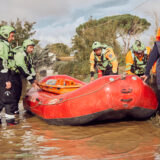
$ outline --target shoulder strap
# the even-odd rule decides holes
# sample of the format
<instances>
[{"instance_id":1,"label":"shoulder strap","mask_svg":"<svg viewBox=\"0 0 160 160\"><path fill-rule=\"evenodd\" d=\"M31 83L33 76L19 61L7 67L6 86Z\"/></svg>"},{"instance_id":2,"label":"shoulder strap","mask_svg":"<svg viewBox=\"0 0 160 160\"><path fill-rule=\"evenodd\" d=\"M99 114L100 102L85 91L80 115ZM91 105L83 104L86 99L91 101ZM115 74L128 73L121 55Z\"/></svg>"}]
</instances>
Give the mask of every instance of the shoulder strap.
<instances>
[{"instance_id":1,"label":"shoulder strap","mask_svg":"<svg viewBox=\"0 0 160 160\"><path fill-rule=\"evenodd\" d=\"M102 55L105 55L107 49L102 49Z\"/></svg>"},{"instance_id":2,"label":"shoulder strap","mask_svg":"<svg viewBox=\"0 0 160 160\"><path fill-rule=\"evenodd\" d=\"M156 41L155 43L156 43L159 54L160 56L160 41Z\"/></svg>"},{"instance_id":3,"label":"shoulder strap","mask_svg":"<svg viewBox=\"0 0 160 160\"><path fill-rule=\"evenodd\" d=\"M21 47L22 46L18 46L14 48L15 50L19 50Z\"/></svg>"},{"instance_id":4,"label":"shoulder strap","mask_svg":"<svg viewBox=\"0 0 160 160\"><path fill-rule=\"evenodd\" d=\"M148 54L144 54L144 59L143 57L144 64L146 64L148 60Z\"/></svg>"},{"instance_id":5,"label":"shoulder strap","mask_svg":"<svg viewBox=\"0 0 160 160\"><path fill-rule=\"evenodd\" d=\"M105 56L106 52L106 49L102 49L101 60L103 63L104 61Z\"/></svg>"}]
</instances>

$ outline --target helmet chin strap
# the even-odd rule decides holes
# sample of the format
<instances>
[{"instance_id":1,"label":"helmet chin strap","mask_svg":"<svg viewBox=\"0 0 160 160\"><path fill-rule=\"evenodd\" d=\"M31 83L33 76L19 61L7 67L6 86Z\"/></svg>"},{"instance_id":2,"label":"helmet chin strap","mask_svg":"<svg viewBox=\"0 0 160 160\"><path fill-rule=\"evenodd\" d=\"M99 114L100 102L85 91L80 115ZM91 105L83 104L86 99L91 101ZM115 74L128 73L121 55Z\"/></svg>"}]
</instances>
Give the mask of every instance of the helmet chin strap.
<instances>
[{"instance_id":1,"label":"helmet chin strap","mask_svg":"<svg viewBox=\"0 0 160 160\"><path fill-rule=\"evenodd\" d=\"M4 38L4 37L0 35L0 39L3 40L7 41L8 43L8 40Z\"/></svg>"}]
</instances>

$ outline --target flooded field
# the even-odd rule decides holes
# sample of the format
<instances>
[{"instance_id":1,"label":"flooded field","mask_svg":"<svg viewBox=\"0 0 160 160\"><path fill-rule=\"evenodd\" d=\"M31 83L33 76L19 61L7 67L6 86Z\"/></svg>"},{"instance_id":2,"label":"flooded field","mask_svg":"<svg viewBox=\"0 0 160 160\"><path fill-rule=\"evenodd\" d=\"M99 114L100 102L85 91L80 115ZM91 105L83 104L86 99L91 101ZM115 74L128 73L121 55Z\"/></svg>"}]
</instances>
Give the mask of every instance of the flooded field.
<instances>
[{"instance_id":1,"label":"flooded field","mask_svg":"<svg viewBox=\"0 0 160 160\"><path fill-rule=\"evenodd\" d=\"M61 126L49 125L42 120L34 116L30 116L26 114L24 114L22 109L19 116L20 122L18 125L12 126L8 126L4 123L2 123L0 131L0 159L6 160L10 159L23 160L43 160L47 159L62 160L160 160L160 130L157 126L153 125L151 121L136 121L122 122L99 124L87 126Z\"/></svg>"}]
</instances>

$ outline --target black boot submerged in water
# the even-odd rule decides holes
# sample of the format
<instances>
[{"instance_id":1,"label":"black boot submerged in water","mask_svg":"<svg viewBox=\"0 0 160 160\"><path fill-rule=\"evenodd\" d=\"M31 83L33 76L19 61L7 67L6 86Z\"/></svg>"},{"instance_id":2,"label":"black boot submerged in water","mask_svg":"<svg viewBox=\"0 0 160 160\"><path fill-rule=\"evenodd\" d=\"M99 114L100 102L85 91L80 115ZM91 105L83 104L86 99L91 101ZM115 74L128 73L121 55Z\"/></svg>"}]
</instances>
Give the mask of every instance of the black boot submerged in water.
<instances>
[{"instance_id":1,"label":"black boot submerged in water","mask_svg":"<svg viewBox=\"0 0 160 160\"><path fill-rule=\"evenodd\" d=\"M15 125L20 124L14 119L6 119L6 121L7 125L12 126L10 125Z\"/></svg>"}]
</instances>

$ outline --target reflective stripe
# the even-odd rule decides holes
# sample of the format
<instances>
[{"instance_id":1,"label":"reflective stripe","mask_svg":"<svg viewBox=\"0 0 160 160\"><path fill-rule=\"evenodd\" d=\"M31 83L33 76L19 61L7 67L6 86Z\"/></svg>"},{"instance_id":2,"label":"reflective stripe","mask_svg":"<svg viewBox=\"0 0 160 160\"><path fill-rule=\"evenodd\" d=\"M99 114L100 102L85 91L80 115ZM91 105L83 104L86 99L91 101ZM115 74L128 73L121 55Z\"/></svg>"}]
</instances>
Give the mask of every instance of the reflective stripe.
<instances>
[{"instance_id":1,"label":"reflective stripe","mask_svg":"<svg viewBox=\"0 0 160 160\"><path fill-rule=\"evenodd\" d=\"M89 70L94 72L96 70L93 69L91 69Z\"/></svg>"},{"instance_id":2,"label":"reflective stripe","mask_svg":"<svg viewBox=\"0 0 160 160\"><path fill-rule=\"evenodd\" d=\"M13 115L5 114L5 118L8 119L14 119L15 117L15 115Z\"/></svg>"},{"instance_id":3,"label":"reflective stripe","mask_svg":"<svg viewBox=\"0 0 160 160\"><path fill-rule=\"evenodd\" d=\"M112 62L116 60L116 57L114 57L114 58L109 61Z\"/></svg>"},{"instance_id":4,"label":"reflective stripe","mask_svg":"<svg viewBox=\"0 0 160 160\"><path fill-rule=\"evenodd\" d=\"M117 73L117 69L112 69L113 74L114 73Z\"/></svg>"},{"instance_id":5,"label":"reflective stripe","mask_svg":"<svg viewBox=\"0 0 160 160\"><path fill-rule=\"evenodd\" d=\"M94 63L94 60L90 60L90 63Z\"/></svg>"},{"instance_id":6,"label":"reflective stripe","mask_svg":"<svg viewBox=\"0 0 160 160\"><path fill-rule=\"evenodd\" d=\"M8 71L8 69L2 69L0 72L3 73L7 73Z\"/></svg>"},{"instance_id":7,"label":"reflective stripe","mask_svg":"<svg viewBox=\"0 0 160 160\"><path fill-rule=\"evenodd\" d=\"M126 63L126 66L133 65L132 63Z\"/></svg>"},{"instance_id":8,"label":"reflective stripe","mask_svg":"<svg viewBox=\"0 0 160 160\"><path fill-rule=\"evenodd\" d=\"M27 77L27 80L31 80L33 77L31 75Z\"/></svg>"},{"instance_id":9,"label":"reflective stripe","mask_svg":"<svg viewBox=\"0 0 160 160\"><path fill-rule=\"evenodd\" d=\"M126 67L125 71L126 69L126 71L131 70L131 65L130 67Z\"/></svg>"}]
</instances>

